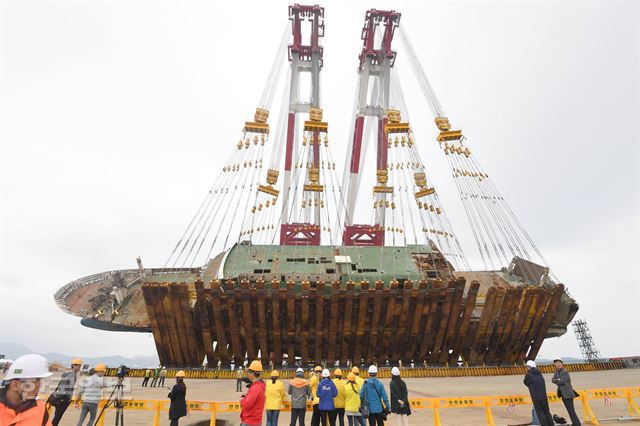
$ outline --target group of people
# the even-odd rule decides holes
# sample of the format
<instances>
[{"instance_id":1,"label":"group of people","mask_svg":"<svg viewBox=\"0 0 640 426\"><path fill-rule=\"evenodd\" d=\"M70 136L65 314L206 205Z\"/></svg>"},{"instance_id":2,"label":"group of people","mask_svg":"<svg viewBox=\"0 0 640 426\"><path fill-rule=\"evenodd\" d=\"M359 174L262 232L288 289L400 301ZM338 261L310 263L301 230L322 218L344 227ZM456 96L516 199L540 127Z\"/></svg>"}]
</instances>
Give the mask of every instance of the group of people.
<instances>
[{"instance_id":1,"label":"group of people","mask_svg":"<svg viewBox=\"0 0 640 426\"><path fill-rule=\"evenodd\" d=\"M524 384L528 387L538 422L533 424L538 424L542 426L555 426L555 420L551 414L548 401L545 380L541 373L537 368L535 361L531 360L526 362L527 368L527 372L524 378ZM557 386L557 397L561 398L568 413L571 421L571 426L580 426L581 423L575 410L574 403L574 398L579 396L572 386L569 372L564 367L564 362L560 359L555 359L554 364L556 369L552 378L552 382Z\"/></svg>"},{"instance_id":2,"label":"group of people","mask_svg":"<svg viewBox=\"0 0 640 426\"><path fill-rule=\"evenodd\" d=\"M8 370L3 379L3 387L0 393L0 425L33 426L58 426L71 401L75 400L75 407L79 409L79 401L83 401L77 426L82 426L88 414L90 426L95 423L98 405L102 396L102 388L110 386L104 382L103 377L106 372L106 366L102 364L95 365L94 374L78 383L76 396L74 393L78 373L82 364L81 359L74 359L71 364L71 369L62 374L60 381L46 402L36 399L41 387L43 379L51 376L46 358L36 354L28 354L17 359ZM49 418L48 406L54 407L55 411L52 419Z\"/></svg>"},{"instance_id":3,"label":"group of people","mask_svg":"<svg viewBox=\"0 0 640 426\"><path fill-rule=\"evenodd\" d=\"M372 426L384 426L387 416L393 413L399 426L408 426L408 417L411 413L406 383L401 379L399 367L394 367L388 393L377 377L379 369L373 364L368 369L366 379L360 376L360 369L354 366L345 378L341 369L337 367L332 373L327 369L316 365L307 381L303 368L296 369L295 378L286 386L279 378L279 371L273 370L266 382L262 379L263 367L261 361L255 360L246 368L247 378L243 379L243 373L238 374L237 389L241 391L242 383L246 381L248 390L240 397L241 412L240 416L241 426L260 426L266 412L266 426L277 426L280 412L286 402L291 402L291 417L290 426L304 426L308 400L312 405L311 426L344 426L346 417L349 426ZM69 370L64 373L46 403L37 399L43 379L51 376L46 359L40 355L30 354L18 358L6 372L0 394L0 425L30 426L34 425L57 426L73 399L77 408L82 400L80 416L76 426L83 426L85 419L89 416L88 426L95 424L98 407L104 387L114 386L105 382L106 365L97 364L92 375L78 382L78 374L83 360L74 359ZM555 422L550 412L545 381L533 360L527 362L527 372L523 382L529 389L538 423L542 426L553 426ZM579 396L572 387L571 378L561 359L555 359L554 364L556 369L551 381L557 386L557 396L562 399L571 420L572 426L581 426L574 407L574 398ZM171 402L169 416L171 426L177 426L180 418L187 415L185 372L181 370L176 373L176 381L168 395ZM160 369L157 374L159 386L164 384L166 370ZM49 419L47 404L55 407L53 418ZM144 376L143 387L147 384L150 374Z\"/></svg>"},{"instance_id":4,"label":"group of people","mask_svg":"<svg viewBox=\"0 0 640 426\"><path fill-rule=\"evenodd\" d=\"M143 380L141 386L144 387L163 387L164 385L167 374L167 371L165 367L159 367L155 369L146 369L145 371ZM149 382L150 378L152 379L150 385Z\"/></svg>"},{"instance_id":5,"label":"group of people","mask_svg":"<svg viewBox=\"0 0 640 426\"><path fill-rule=\"evenodd\" d=\"M305 381L305 373L301 367L296 370L295 377L286 387L279 377L279 371L272 370L266 383L261 377L263 372L262 364L257 360L252 362L246 370L248 391L240 398L241 410L241 426L260 426L266 412L266 426L276 426L282 406L290 400L291 406L291 415L290 426L304 426L307 408L307 400L312 402L311 426L345 425L345 416L349 426L366 426L368 420L369 426L384 426L384 422L392 412L396 417L400 426L408 426L407 416L411 414L406 383L400 377L400 371L396 366L392 370L392 378L388 394L383 384L377 379L378 369L374 364L369 367L367 379L360 377L360 369L354 366L344 379L342 369L336 368L332 373L327 369L317 365L313 370L309 379ZM243 379L238 375L237 387L242 384Z\"/></svg>"},{"instance_id":6,"label":"group of people","mask_svg":"<svg viewBox=\"0 0 640 426\"><path fill-rule=\"evenodd\" d=\"M78 374L82 364L82 359L74 359L69 370L63 373L56 387L45 402L37 398L43 384L43 379L50 377L48 361L43 356L36 354L28 354L16 359L4 374L0 391L0 425L23 426L57 426L73 400L75 408L81 408L76 426L83 426L88 416L88 426L95 425L99 405L105 387L114 387L114 383L109 383L103 378L108 368L103 364L97 364L93 369L93 374L79 381ZM177 426L179 418L187 415L186 396L186 387L184 383L185 371L177 371L176 382L168 396L171 401L169 416L171 426ZM159 374L159 386L163 386L166 373L163 375ZM54 407L53 418L49 414L49 407Z\"/></svg>"}]
</instances>

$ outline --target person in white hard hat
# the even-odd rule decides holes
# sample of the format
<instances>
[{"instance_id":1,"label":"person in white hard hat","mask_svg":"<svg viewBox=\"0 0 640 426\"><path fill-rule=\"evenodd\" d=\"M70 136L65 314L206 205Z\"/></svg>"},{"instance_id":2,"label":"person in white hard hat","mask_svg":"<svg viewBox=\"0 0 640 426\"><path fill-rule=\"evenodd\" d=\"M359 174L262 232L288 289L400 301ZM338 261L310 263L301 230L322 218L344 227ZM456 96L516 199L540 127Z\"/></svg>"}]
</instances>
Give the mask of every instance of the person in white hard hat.
<instances>
[{"instance_id":1,"label":"person in white hard hat","mask_svg":"<svg viewBox=\"0 0 640 426\"><path fill-rule=\"evenodd\" d=\"M330 378L331 375L329 370L325 368L321 371L322 380L319 382L317 390L317 396L319 399L319 404L318 408L320 413L320 418L322 426L326 426L328 421L329 426L335 426L337 413L335 409L334 399L339 394L336 386Z\"/></svg>"},{"instance_id":2,"label":"person in white hard hat","mask_svg":"<svg viewBox=\"0 0 640 426\"><path fill-rule=\"evenodd\" d=\"M411 410L408 398L408 392L406 384L400 377L400 369L397 367L393 367L391 371L392 377L390 384L390 393L391 411L398 419L398 425L404 426L408 426L408 415L411 415Z\"/></svg>"},{"instance_id":3,"label":"person in white hard hat","mask_svg":"<svg viewBox=\"0 0 640 426\"><path fill-rule=\"evenodd\" d=\"M45 402L37 399L43 379L51 376L46 359L40 355L34 354L29 354L18 358L7 371L3 381L3 386L0 392L0 425L25 426L38 426L42 425L51 426Z\"/></svg>"},{"instance_id":4,"label":"person in white hard hat","mask_svg":"<svg viewBox=\"0 0 640 426\"><path fill-rule=\"evenodd\" d=\"M554 426L554 422L551 415L547 397L545 381L541 373L537 368L535 361L531 360L526 361L527 372L524 378L524 383L529 389L530 395L533 405L535 411L541 426Z\"/></svg>"},{"instance_id":5,"label":"person in white hard hat","mask_svg":"<svg viewBox=\"0 0 640 426\"><path fill-rule=\"evenodd\" d=\"M369 378L364 383L360 391L361 400L366 402L369 408L369 426L384 426L384 421L387 415L390 411L390 406L386 391L383 385L377 378L378 369L375 365L371 365L368 370Z\"/></svg>"}]
</instances>

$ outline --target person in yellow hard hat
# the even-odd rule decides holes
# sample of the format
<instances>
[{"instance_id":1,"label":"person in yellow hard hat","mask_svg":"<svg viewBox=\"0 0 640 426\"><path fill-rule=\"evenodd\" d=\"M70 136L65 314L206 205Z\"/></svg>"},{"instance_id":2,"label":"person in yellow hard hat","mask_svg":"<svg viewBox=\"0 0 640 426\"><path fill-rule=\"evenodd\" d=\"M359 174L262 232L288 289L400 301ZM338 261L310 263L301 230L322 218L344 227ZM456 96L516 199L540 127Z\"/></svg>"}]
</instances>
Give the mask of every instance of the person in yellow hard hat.
<instances>
[{"instance_id":1,"label":"person in yellow hard hat","mask_svg":"<svg viewBox=\"0 0 640 426\"><path fill-rule=\"evenodd\" d=\"M277 426L278 422L279 414L283 404L286 402L286 395L283 382L279 380L279 373L276 369L271 372L271 380L266 383L266 393L265 391L266 401L265 405L266 413L266 426Z\"/></svg>"},{"instance_id":2,"label":"person in yellow hard hat","mask_svg":"<svg viewBox=\"0 0 640 426\"><path fill-rule=\"evenodd\" d=\"M348 381L345 385L345 414L346 414L349 426L365 426L365 420L360 413L359 408L361 404L360 391L360 387L356 381L357 376L352 372L350 372L347 377Z\"/></svg>"},{"instance_id":3,"label":"person in yellow hard hat","mask_svg":"<svg viewBox=\"0 0 640 426\"><path fill-rule=\"evenodd\" d=\"M187 415L186 396L186 386L184 382L185 372L181 370L176 373L176 383L167 397L171 400L169 412L170 426L178 426L179 422L179 418Z\"/></svg>"},{"instance_id":4,"label":"person in yellow hard hat","mask_svg":"<svg viewBox=\"0 0 640 426\"><path fill-rule=\"evenodd\" d=\"M310 378L310 386L312 391L313 399L313 410L311 422L311 426L320 426L320 417L319 405L320 401L317 395L317 389L319 384L321 380L322 367L318 365L315 366Z\"/></svg>"},{"instance_id":5,"label":"person in yellow hard hat","mask_svg":"<svg viewBox=\"0 0 640 426\"><path fill-rule=\"evenodd\" d=\"M265 404L265 390L266 386L260 377L262 373L263 369L261 362L257 360L253 360L247 369L247 376L251 383L247 394L242 396L240 400L241 408L240 421L241 419L241 426L260 426L262 422L262 416Z\"/></svg>"},{"instance_id":6,"label":"person in yellow hard hat","mask_svg":"<svg viewBox=\"0 0 640 426\"><path fill-rule=\"evenodd\" d=\"M341 368L336 368L333 373L334 377L333 382L337 388L338 394L334 399L334 404L337 416L339 426L344 426L345 402L345 382L342 377L343 375Z\"/></svg>"},{"instance_id":7,"label":"person in yellow hard hat","mask_svg":"<svg viewBox=\"0 0 640 426\"><path fill-rule=\"evenodd\" d=\"M0 425L23 426L52 426L45 402L37 399L43 379L52 375L48 370L48 361L40 355L34 354L29 354L18 358L8 369L3 380L3 386L0 390Z\"/></svg>"},{"instance_id":8,"label":"person in yellow hard hat","mask_svg":"<svg viewBox=\"0 0 640 426\"><path fill-rule=\"evenodd\" d=\"M59 423L70 404L73 394L78 373L82 364L82 360L78 358L72 360L71 365L71 369L63 373L59 382L56 388L49 398L48 402L55 408L55 413L52 422L53 426L58 426Z\"/></svg>"},{"instance_id":9,"label":"person in yellow hard hat","mask_svg":"<svg viewBox=\"0 0 640 426\"><path fill-rule=\"evenodd\" d=\"M354 366L351 371L356 377L356 379L355 380L358 385L359 388L362 388L362 386L365 380L364 378L360 377L360 371L358 367L356 366Z\"/></svg>"},{"instance_id":10,"label":"person in yellow hard hat","mask_svg":"<svg viewBox=\"0 0 640 426\"><path fill-rule=\"evenodd\" d=\"M79 408L79 401L82 400L82 407L77 426L82 426L88 413L89 415L89 421L88 425L93 425L95 421L98 404L102 396L102 389L107 386L104 381L103 377L106 372L106 368L105 364L97 364L94 369L95 373L91 376L80 381L79 384L79 389L75 398L76 402L74 407Z\"/></svg>"}]
</instances>

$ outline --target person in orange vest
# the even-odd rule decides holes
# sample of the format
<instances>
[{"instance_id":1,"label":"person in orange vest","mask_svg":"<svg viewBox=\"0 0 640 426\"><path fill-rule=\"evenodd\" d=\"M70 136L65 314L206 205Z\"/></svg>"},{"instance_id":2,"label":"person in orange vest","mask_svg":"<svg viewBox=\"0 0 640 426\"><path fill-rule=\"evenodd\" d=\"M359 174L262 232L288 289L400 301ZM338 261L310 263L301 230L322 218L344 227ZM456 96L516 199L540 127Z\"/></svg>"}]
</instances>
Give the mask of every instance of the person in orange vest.
<instances>
[{"instance_id":1,"label":"person in orange vest","mask_svg":"<svg viewBox=\"0 0 640 426\"><path fill-rule=\"evenodd\" d=\"M266 400L265 391L266 385L260 378L263 368L260 361L254 359L246 370L248 379L252 382L246 395L242 395L240 400L241 408L240 421L241 419L241 426L260 426L262 423L262 417Z\"/></svg>"},{"instance_id":2,"label":"person in orange vest","mask_svg":"<svg viewBox=\"0 0 640 426\"><path fill-rule=\"evenodd\" d=\"M53 375L48 370L48 361L40 355L34 354L29 354L18 358L11 366L4 377L2 389L0 391L0 425L23 426L52 426L45 402L37 399L42 380Z\"/></svg>"}]
</instances>

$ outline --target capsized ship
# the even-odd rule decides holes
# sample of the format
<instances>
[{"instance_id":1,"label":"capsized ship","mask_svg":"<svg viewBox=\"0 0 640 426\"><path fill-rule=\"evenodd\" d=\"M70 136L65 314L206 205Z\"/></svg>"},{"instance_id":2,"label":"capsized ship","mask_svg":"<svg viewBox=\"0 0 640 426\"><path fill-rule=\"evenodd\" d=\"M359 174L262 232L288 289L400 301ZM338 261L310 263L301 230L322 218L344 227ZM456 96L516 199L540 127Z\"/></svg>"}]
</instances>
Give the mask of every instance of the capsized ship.
<instances>
[{"instance_id":1,"label":"capsized ship","mask_svg":"<svg viewBox=\"0 0 640 426\"><path fill-rule=\"evenodd\" d=\"M161 363L168 366L226 365L256 356L280 366L283 361L345 363L396 362L443 365L461 359L471 365L512 363L536 356L545 338L563 335L579 307L550 270L544 258L477 160L460 130L453 129L430 83L396 11L368 10L364 21L354 111L343 176L338 178L321 102L320 77L323 66L324 7L295 4L289 7L289 18L253 120L245 122L240 140L229 147L234 151L162 268L144 268L139 257L136 269L110 271L75 280L55 292L55 301L62 310L81 317L84 326L113 331L152 332ZM396 64L397 53L392 47L394 36L403 45L405 57L430 108L437 130L435 141L448 161L484 270L472 270L421 157L421 146L411 127ZM274 133L268 123L274 97L280 92L282 99Z\"/></svg>"}]
</instances>

